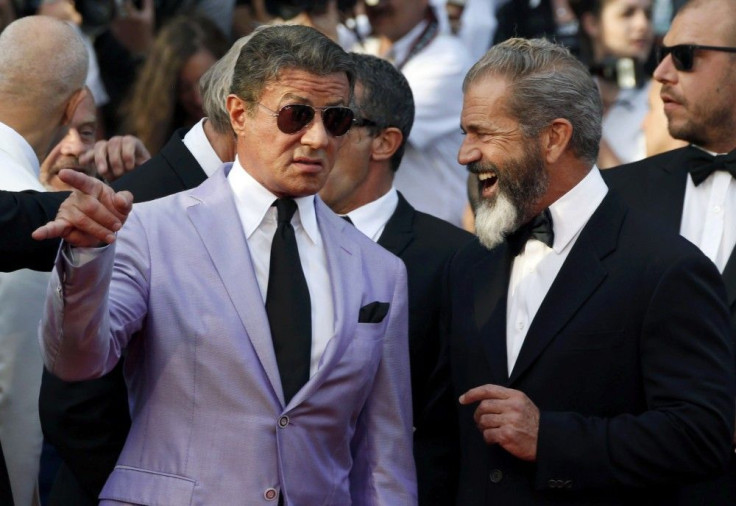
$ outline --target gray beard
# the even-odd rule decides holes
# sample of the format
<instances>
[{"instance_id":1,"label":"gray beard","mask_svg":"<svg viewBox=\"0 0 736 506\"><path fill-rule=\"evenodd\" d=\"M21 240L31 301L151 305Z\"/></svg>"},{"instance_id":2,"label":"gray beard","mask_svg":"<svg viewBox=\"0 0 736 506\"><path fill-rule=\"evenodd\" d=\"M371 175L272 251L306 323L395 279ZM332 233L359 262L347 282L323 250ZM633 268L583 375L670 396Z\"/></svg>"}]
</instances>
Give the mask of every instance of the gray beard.
<instances>
[{"instance_id":1,"label":"gray beard","mask_svg":"<svg viewBox=\"0 0 736 506\"><path fill-rule=\"evenodd\" d=\"M482 245L489 249L492 249L502 243L507 235L511 233L518 227L520 216L519 210L515 206L505 192L499 192L493 203L482 199L476 211L475 224L476 233Z\"/></svg>"}]
</instances>

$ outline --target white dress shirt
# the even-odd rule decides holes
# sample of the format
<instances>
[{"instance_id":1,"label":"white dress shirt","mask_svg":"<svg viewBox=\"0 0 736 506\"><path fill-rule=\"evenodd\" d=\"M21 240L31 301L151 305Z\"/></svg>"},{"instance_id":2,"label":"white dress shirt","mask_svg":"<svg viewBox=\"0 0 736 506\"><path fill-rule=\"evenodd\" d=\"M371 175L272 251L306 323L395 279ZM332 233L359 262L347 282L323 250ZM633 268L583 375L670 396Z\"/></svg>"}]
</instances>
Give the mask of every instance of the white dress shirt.
<instances>
[{"instance_id":1,"label":"white dress shirt","mask_svg":"<svg viewBox=\"0 0 736 506\"><path fill-rule=\"evenodd\" d=\"M37 330L50 273L23 269L9 273L0 273L0 436L15 504L24 506L34 504L42 441L42 434L38 410L38 400L43 366L37 336ZM32 147L20 134L7 125L0 123L0 189L11 191L35 190L45 191L39 180L39 161Z\"/></svg>"},{"instance_id":2,"label":"white dress shirt","mask_svg":"<svg viewBox=\"0 0 736 506\"><path fill-rule=\"evenodd\" d=\"M507 297L507 310L506 335L508 372L511 374L530 326L549 289L574 245L580 233L609 190L603 180L597 167L593 167L587 176L581 180L578 184L549 207L552 218L554 237L552 249L536 239L530 239L514 261L512 266Z\"/></svg>"},{"instance_id":3,"label":"white dress shirt","mask_svg":"<svg viewBox=\"0 0 736 506\"><path fill-rule=\"evenodd\" d=\"M722 273L736 244L736 180L726 171L715 171L699 185L695 186L690 175L687 178L680 231L681 235L699 247L708 258L712 260Z\"/></svg>"},{"instance_id":4,"label":"white dress shirt","mask_svg":"<svg viewBox=\"0 0 736 506\"><path fill-rule=\"evenodd\" d=\"M382 234L388 221L395 211L399 201L397 190L392 186L387 193L379 198L354 210L347 214L354 226L361 232L375 242L377 242Z\"/></svg>"},{"instance_id":5,"label":"white dress shirt","mask_svg":"<svg viewBox=\"0 0 736 506\"><path fill-rule=\"evenodd\" d=\"M205 173L208 178L224 163L217 154L206 136L203 126L206 118L203 118L193 126L185 135L183 139L183 143L193 156Z\"/></svg>"},{"instance_id":6,"label":"white dress shirt","mask_svg":"<svg viewBox=\"0 0 736 506\"><path fill-rule=\"evenodd\" d=\"M310 294L311 304L312 335L310 377L318 370L320 361L327 344L334 334L334 306L327 259L317 221L315 207L315 197L312 195L294 199L299 207L292 220L301 262ZM255 180L242 166L237 157L227 177L235 197L235 203L247 241L260 291L265 305L268 283L271 245L277 226L277 210L272 204L278 198Z\"/></svg>"}]
</instances>

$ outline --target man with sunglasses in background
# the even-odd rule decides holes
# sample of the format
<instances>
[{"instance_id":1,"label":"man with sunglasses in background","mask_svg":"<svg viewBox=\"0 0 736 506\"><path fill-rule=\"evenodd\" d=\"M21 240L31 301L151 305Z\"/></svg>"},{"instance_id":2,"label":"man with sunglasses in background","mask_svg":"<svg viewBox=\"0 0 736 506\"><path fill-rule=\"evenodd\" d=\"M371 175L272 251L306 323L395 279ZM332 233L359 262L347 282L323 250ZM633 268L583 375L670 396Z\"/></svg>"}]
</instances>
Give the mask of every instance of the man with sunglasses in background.
<instances>
[{"instance_id":1,"label":"man with sunglasses in background","mask_svg":"<svg viewBox=\"0 0 736 506\"><path fill-rule=\"evenodd\" d=\"M315 194L321 189L354 117L349 105L353 86L353 62L341 48L315 30L301 26L272 26L257 31L239 54L227 105L237 142L237 157L195 189L137 206L112 246L104 247L93 237L74 232L80 216L67 205L41 235L67 236L52 277L41 331L46 367L67 381L103 375L118 362L122 348L128 348L125 365L132 424L118 463L100 494L101 504L148 504L415 505L416 483L411 450L411 398L408 361L406 271L400 261L329 210ZM99 184L99 201L113 202L113 190Z\"/></svg>"},{"instance_id":2,"label":"man with sunglasses in background","mask_svg":"<svg viewBox=\"0 0 736 506\"><path fill-rule=\"evenodd\" d=\"M441 346L439 314L443 289L442 276L446 265L455 252L473 239L472 235L438 218L415 210L393 184L394 176L399 169L414 118L414 103L411 89L407 80L390 62L374 56L352 53L356 74L353 108L357 115L355 123L338 152L334 167L319 195L332 210L348 219L356 228L401 259L407 267L409 298L409 339L414 427L413 440L420 506L446 506L453 503L457 485L456 411L445 409L447 399L454 400L448 377L440 377L434 374L439 362Z\"/></svg>"},{"instance_id":3,"label":"man with sunglasses in background","mask_svg":"<svg viewBox=\"0 0 736 506\"><path fill-rule=\"evenodd\" d=\"M603 172L607 182L633 206L647 211L663 228L678 232L699 247L717 266L725 282L733 329L736 334L736 0L693 0L682 6L658 50L659 63L653 77L662 84L661 95L670 133L674 138L686 141L691 145ZM690 489L681 504L736 505L736 454L732 454L729 467L719 480L701 483Z\"/></svg>"}]
</instances>

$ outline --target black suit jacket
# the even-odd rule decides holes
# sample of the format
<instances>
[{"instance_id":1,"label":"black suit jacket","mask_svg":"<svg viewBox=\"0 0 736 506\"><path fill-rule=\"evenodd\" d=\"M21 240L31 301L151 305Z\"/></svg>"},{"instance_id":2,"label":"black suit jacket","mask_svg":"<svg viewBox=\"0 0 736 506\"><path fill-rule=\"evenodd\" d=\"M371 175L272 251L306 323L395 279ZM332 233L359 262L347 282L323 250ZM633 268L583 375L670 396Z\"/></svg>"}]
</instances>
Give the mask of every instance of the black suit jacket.
<instances>
[{"instance_id":1,"label":"black suit jacket","mask_svg":"<svg viewBox=\"0 0 736 506\"><path fill-rule=\"evenodd\" d=\"M127 391L122 372L124 365L122 360L112 372L98 379L80 382L65 382L44 371L39 402L42 427L46 439L55 446L63 462L50 496L51 505L96 505L98 495L114 466L124 443L130 426L127 399ZM113 183L115 190L131 190L137 203L150 200L195 187L206 179L206 175L182 140L186 130L178 130L158 155Z\"/></svg>"},{"instance_id":2,"label":"black suit jacket","mask_svg":"<svg viewBox=\"0 0 736 506\"><path fill-rule=\"evenodd\" d=\"M603 176L609 186L617 191L627 202L630 206L647 213L651 220L664 229L675 233L679 233L681 223L688 172L692 167L688 153L694 147L684 147L615 168L603 171ZM725 473L719 478L698 483L686 490L680 503L684 506L732 506L736 504L736 454L732 453L729 465ZM736 333L736 248L731 253L722 275L726 287L727 299L731 315L732 327Z\"/></svg>"},{"instance_id":3,"label":"black suit jacket","mask_svg":"<svg viewBox=\"0 0 736 506\"><path fill-rule=\"evenodd\" d=\"M70 193L66 192L37 192L33 191L15 192L0 191L0 265L0 271L7 272L25 268L43 271L50 270L58 248L59 240L34 241L30 234L37 228L54 219L60 205Z\"/></svg>"},{"instance_id":4,"label":"black suit jacket","mask_svg":"<svg viewBox=\"0 0 736 506\"><path fill-rule=\"evenodd\" d=\"M679 233L682 215L687 178L689 174L687 151L698 148L684 147L633 163L602 171L603 176L607 184L618 192L631 207L644 211L659 225L672 232ZM728 302L732 317L733 326L736 330L736 250L733 250L722 274L728 295Z\"/></svg>"},{"instance_id":5,"label":"black suit jacket","mask_svg":"<svg viewBox=\"0 0 736 506\"><path fill-rule=\"evenodd\" d=\"M419 506L444 506L451 504L457 485L457 466L456 411L444 409L453 395L448 376L436 374L441 348L439 320L443 274L449 260L459 249L473 240L474 236L438 218L416 211L399 193L399 202L377 243L403 260L408 273L409 337L414 428L414 452L417 469Z\"/></svg>"},{"instance_id":6,"label":"black suit jacket","mask_svg":"<svg viewBox=\"0 0 736 506\"><path fill-rule=\"evenodd\" d=\"M476 405L460 407L461 471L457 505L490 505L672 505L678 497L678 484L710 473L717 473L728 460L734 417L734 349L723 285L718 272L697 248L675 234L666 233L627 207L615 194L609 193L582 231L535 316L510 377L506 369L506 303L510 260L506 243L488 252L477 242L460 252L450 264L445 307L453 379L457 396L478 385L493 383L523 391L541 410L536 463L521 462L497 445L486 445L472 418Z\"/></svg>"}]
</instances>

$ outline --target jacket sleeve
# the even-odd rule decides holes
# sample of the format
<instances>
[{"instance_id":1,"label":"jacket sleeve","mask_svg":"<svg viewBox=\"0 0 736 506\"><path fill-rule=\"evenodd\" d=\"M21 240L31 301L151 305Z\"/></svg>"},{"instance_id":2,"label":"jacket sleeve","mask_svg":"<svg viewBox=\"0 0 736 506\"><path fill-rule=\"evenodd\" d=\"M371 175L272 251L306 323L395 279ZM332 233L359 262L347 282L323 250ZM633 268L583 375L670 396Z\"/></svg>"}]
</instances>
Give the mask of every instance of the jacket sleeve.
<instances>
[{"instance_id":1,"label":"jacket sleeve","mask_svg":"<svg viewBox=\"0 0 736 506\"><path fill-rule=\"evenodd\" d=\"M100 377L114 368L130 338L141 326L147 312L149 269L148 242L135 213L131 213L116 242L109 246L96 250L91 259L76 267L70 256L70 249L63 246L51 276L39 333L45 366L51 373L69 382Z\"/></svg>"}]
</instances>

